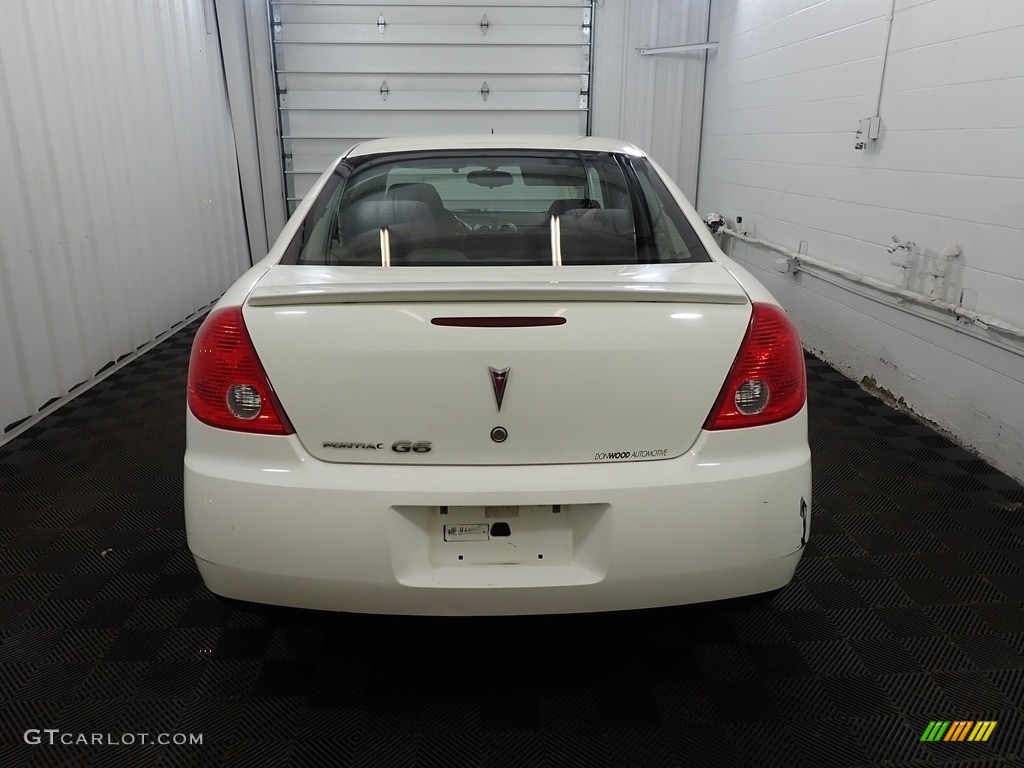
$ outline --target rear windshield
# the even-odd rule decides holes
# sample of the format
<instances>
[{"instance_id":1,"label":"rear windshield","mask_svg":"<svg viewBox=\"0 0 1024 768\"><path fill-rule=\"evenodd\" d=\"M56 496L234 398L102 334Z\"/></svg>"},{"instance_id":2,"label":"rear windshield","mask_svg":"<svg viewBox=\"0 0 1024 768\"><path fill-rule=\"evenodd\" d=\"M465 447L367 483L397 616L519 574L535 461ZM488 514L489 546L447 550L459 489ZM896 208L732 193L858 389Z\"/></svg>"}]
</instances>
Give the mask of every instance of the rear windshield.
<instances>
[{"instance_id":1,"label":"rear windshield","mask_svg":"<svg viewBox=\"0 0 1024 768\"><path fill-rule=\"evenodd\" d=\"M428 266L603 265L698 262L711 260L654 169L641 159L606 153L552 152L511 153L425 152L362 157L340 164L303 222L281 263L350 266Z\"/></svg>"}]
</instances>

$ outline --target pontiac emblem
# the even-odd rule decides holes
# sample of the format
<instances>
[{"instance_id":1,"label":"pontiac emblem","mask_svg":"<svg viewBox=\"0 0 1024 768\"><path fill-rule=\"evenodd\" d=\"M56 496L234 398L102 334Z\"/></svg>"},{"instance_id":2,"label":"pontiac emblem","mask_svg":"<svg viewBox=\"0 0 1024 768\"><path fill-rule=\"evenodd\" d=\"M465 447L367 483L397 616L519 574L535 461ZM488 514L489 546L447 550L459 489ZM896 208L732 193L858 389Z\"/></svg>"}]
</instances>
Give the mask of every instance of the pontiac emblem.
<instances>
[{"instance_id":1,"label":"pontiac emblem","mask_svg":"<svg viewBox=\"0 0 1024 768\"><path fill-rule=\"evenodd\" d=\"M510 371L510 367L499 369L493 367L489 367L493 389L497 405L498 411L500 412L507 383Z\"/></svg>"}]
</instances>

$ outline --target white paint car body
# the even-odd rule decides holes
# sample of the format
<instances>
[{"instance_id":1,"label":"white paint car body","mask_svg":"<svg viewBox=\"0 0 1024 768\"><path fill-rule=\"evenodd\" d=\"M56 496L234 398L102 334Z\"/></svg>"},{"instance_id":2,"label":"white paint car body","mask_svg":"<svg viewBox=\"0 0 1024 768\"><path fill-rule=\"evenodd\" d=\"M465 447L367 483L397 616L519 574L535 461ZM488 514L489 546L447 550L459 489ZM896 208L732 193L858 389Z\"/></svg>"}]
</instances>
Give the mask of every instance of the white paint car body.
<instances>
[{"instance_id":1,"label":"white paint car body","mask_svg":"<svg viewBox=\"0 0 1024 768\"><path fill-rule=\"evenodd\" d=\"M283 409L284 434L257 434L205 423L194 412L192 379L207 353L200 330L193 353L185 462L185 506L188 541L206 585L216 594L250 601L320 609L392 614L479 615L605 611L692 603L771 591L790 582L809 532L811 491L804 390L786 418L755 426L709 427L755 311L787 325L775 301L759 283L722 253L692 207L661 170L630 145L592 138L524 137L457 137L368 142L333 164L304 199L268 256L239 279L213 310L240 314L269 382L262 406ZM620 163L642 163L658 174L710 260L688 263L558 266L356 266L281 264L296 233L340 163L413 152L542 152L550 149L617 156ZM480 318L544 319L545 325L490 327ZM494 372L509 369L500 405ZM790 324L787 359L802 353ZM209 389L214 407L224 390Z\"/></svg>"}]
</instances>

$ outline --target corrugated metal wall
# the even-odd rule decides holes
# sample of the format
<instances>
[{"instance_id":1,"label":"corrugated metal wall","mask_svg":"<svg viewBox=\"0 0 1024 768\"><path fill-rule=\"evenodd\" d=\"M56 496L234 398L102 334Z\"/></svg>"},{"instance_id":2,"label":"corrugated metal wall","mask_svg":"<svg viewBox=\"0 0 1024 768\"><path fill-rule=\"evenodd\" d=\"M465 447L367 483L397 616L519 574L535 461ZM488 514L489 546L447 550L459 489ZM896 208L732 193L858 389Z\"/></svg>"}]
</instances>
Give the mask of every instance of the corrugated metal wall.
<instances>
[{"instance_id":1,"label":"corrugated metal wall","mask_svg":"<svg viewBox=\"0 0 1024 768\"><path fill-rule=\"evenodd\" d=\"M641 56L639 49L702 43L706 41L710 0L606 0L597 4L594 46L594 74L592 90L592 132L597 135L626 139L650 152L693 201L696 193L706 53L700 49L689 52Z\"/></svg>"},{"instance_id":2,"label":"corrugated metal wall","mask_svg":"<svg viewBox=\"0 0 1024 768\"><path fill-rule=\"evenodd\" d=\"M217 297L249 263L235 156L213 11L203 0L90 0L5 0L0 28L0 430L5 430L158 336Z\"/></svg>"}]
</instances>

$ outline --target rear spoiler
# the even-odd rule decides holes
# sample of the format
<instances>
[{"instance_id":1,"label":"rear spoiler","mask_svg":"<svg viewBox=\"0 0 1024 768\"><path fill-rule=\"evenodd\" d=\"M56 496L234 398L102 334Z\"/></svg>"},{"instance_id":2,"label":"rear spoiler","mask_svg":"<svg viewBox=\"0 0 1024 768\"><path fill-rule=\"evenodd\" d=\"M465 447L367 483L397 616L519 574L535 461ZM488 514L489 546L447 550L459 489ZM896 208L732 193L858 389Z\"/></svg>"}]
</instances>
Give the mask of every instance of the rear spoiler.
<instances>
[{"instance_id":1,"label":"rear spoiler","mask_svg":"<svg viewBox=\"0 0 1024 768\"><path fill-rule=\"evenodd\" d=\"M249 306L286 306L320 304L444 303L541 301L564 302L662 302L669 303L748 304L748 296L738 284L633 283L621 284L601 282L553 282L547 283L508 282L436 283L390 282L256 287L247 300Z\"/></svg>"}]
</instances>

